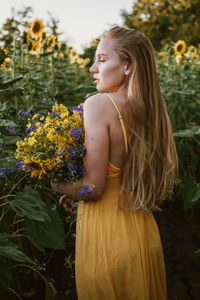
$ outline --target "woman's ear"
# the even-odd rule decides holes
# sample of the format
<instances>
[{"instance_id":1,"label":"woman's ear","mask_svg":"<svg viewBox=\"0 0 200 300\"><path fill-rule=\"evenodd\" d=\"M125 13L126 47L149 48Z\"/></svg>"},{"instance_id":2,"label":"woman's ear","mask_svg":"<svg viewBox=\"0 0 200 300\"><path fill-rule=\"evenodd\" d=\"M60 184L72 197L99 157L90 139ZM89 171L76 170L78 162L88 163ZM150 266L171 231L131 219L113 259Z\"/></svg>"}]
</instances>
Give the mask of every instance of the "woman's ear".
<instances>
[{"instance_id":1,"label":"woman's ear","mask_svg":"<svg viewBox=\"0 0 200 300\"><path fill-rule=\"evenodd\" d=\"M128 62L125 64L125 74L126 76L129 75L132 69L132 65Z\"/></svg>"}]
</instances>

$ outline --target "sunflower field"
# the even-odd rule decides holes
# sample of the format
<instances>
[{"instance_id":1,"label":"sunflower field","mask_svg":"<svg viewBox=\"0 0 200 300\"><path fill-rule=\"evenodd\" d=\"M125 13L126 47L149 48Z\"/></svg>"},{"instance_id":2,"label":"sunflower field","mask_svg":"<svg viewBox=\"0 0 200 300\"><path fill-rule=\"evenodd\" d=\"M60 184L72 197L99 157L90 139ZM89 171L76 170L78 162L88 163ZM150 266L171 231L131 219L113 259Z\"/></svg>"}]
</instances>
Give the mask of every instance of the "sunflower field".
<instances>
[{"instance_id":1,"label":"sunflower field","mask_svg":"<svg viewBox=\"0 0 200 300\"><path fill-rule=\"evenodd\" d=\"M14 33L10 40L4 30L0 31L0 104L0 253L0 300L19 299L77 299L74 280L74 252L76 207L72 207L68 212L58 205L60 195L52 190L49 182L44 179L39 180L24 173L17 163L15 158L16 148L26 136L28 122L36 116L46 114L50 111L55 102L71 107L79 104L96 91L92 78L89 73L88 67L92 58L77 54L75 50L66 43L59 40L59 35L53 27L47 31L42 20L36 19L31 22L16 22L16 28L11 28ZM180 40L173 44L166 44L161 51L156 53L157 67L163 96L171 121L179 158L179 174L173 196L165 201L173 205L177 205L184 218L193 219L199 215L200 201L200 67L200 48L185 44L185 40ZM200 246L193 255L199 258ZM193 289L200 290L200 285L196 284ZM61 266L66 269L60 273Z\"/></svg>"}]
</instances>

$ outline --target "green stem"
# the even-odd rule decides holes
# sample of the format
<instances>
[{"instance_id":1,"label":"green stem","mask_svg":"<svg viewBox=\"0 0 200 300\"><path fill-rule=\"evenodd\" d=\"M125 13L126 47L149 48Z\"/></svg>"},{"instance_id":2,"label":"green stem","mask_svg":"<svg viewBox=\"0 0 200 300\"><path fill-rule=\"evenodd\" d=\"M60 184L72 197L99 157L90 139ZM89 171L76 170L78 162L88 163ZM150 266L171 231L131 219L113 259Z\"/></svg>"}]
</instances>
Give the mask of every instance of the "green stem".
<instances>
[{"instance_id":1,"label":"green stem","mask_svg":"<svg viewBox=\"0 0 200 300\"><path fill-rule=\"evenodd\" d=\"M13 73L12 71L13 79L14 79L16 75L16 66L15 61L16 63L15 59L16 55L16 37L14 37L14 47L13 58L12 62L13 60L13 71L12 69ZM17 114L18 107L18 103L17 98L18 97L14 96L15 106L16 112ZM14 87L16 86L14 83Z\"/></svg>"},{"instance_id":2,"label":"green stem","mask_svg":"<svg viewBox=\"0 0 200 300\"><path fill-rule=\"evenodd\" d=\"M28 268L35 272L42 278L46 285L47 281L46 279L38 270L31 266L22 264L20 264L18 265L13 266L13 268L19 267L23 267Z\"/></svg>"},{"instance_id":3,"label":"green stem","mask_svg":"<svg viewBox=\"0 0 200 300\"><path fill-rule=\"evenodd\" d=\"M8 194L9 196L12 192L17 186L20 182L24 180L24 178L28 175L24 175L13 187Z\"/></svg>"},{"instance_id":4,"label":"green stem","mask_svg":"<svg viewBox=\"0 0 200 300\"><path fill-rule=\"evenodd\" d=\"M8 197L12 197L16 195L12 194L14 195L7 194L9 195L7 195L0 197L0 200Z\"/></svg>"},{"instance_id":5,"label":"green stem","mask_svg":"<svg viewBox=\"0 0 200 300\"><path fill-rule=\"evenodd\" d=\"M9 290L16 296L17 296L18 299L23 300L18 293L13 290L14 289L8 288L8 290Z\"/></svg>"}]
</instances>

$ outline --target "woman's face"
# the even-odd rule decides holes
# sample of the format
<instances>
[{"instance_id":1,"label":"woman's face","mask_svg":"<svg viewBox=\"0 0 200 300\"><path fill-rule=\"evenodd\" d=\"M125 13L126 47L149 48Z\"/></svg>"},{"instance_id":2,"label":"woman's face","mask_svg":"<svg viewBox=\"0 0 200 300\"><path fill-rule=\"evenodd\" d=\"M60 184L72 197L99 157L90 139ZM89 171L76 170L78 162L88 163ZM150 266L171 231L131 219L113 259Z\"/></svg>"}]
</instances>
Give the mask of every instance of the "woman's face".
<instances>
[{"instance_id":1,"label":"woman's face","mask_svg":"<svg viewBox=\"0 0 200 300\"><path fill-rule=\"evenodd\" d=\"M102 38L99 43L96 52L95 56L95 60L93 64L90 69L90 72L94 74L95 84L96 82L97 87L96 87L98 91L105 91L115 92L119 90L123 85L125 77L125 72L127 68L127 65L121 61L118 55L114 50L114 45L115 41L112 39Z\"/></svg>"}]
</instances>

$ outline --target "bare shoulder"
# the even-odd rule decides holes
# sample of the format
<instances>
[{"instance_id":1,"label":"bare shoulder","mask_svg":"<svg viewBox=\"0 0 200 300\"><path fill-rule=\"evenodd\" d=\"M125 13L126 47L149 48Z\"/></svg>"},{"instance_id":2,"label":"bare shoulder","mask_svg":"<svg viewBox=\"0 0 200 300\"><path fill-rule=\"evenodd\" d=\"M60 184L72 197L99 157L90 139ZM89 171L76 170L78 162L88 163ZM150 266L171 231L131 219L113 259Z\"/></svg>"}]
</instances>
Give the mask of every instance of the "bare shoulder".
<instances>
[{"instance_id":1,"label":"bare shoulder","mask_svg":"<svg viewBox=\"0 0 200 300\"><path fill-rule=\"evenodd\" d=\"M102 113L102 110L105 114L105 109L107 105L107 97L106 95L102 93L98 93L98 94L93 95L86 99L86 101L84 103L84 110L89 111L87 110L91 111L91 110L96 112L98 115L98 113Z\"/></svg>"}]
</instances>

